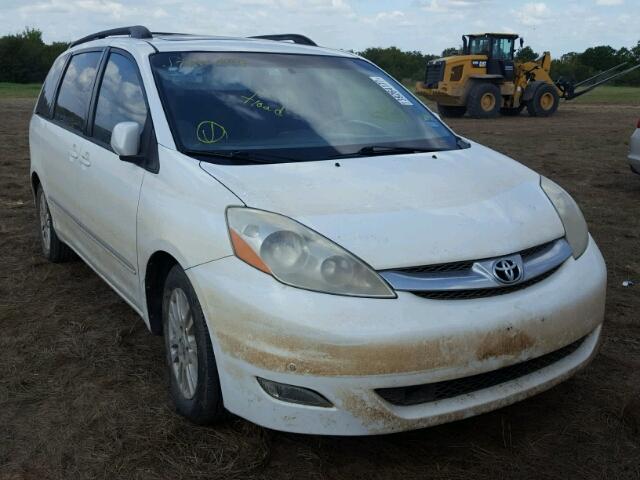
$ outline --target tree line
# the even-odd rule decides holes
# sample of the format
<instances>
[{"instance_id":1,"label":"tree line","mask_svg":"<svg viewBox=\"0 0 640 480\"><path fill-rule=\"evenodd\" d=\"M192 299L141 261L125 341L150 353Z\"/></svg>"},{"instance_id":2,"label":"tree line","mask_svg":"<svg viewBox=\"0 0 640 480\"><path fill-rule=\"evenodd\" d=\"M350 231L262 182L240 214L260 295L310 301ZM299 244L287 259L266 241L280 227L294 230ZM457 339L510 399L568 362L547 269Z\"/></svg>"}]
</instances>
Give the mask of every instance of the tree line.
<instances>
[{"instance_id":1,"label":"tree line","mask_svg":"<svg viewBox=\"0 0 640 480\"><path fill-rule=\"evenodd\" d=\"M0 37L0 82L29 83L42 83L55 58L67 48L69 44L62 42L55 42L51 44L45 44L42 39L42 32L36 29L26 28L22 33L7 35Z\"/></svg>"},{"instance_id":2,"label":"tree line","mask_svg":"<svg viewBox=\"0 0 640 480\"><path fill-rule=\"evenodd\" d=\"M558 59L552 59L551 75L554 80L562 78L578 82L586 79L596 74L610 69L625 62L627 68L640 63L640 40L635 47L629 48L623 47L617 50L607 45L591 47L581 53L575 52L566 53ZM639 69L612 81L612 84L634 86L640 86L640 69ZM530 47L526 46L517 52L517 60L528 61L538 58L539 54L533 51Z\"/></svg>"},{"instance_id":3,"label":"tree line","mask_svg":"<svg viewBox=\"0 0 640 480\"><path fill-rule=\"evenodd\" d=\"M584 80L596 74L626 62L628 67L640 63L640 40L635 47L629 48L624 47L617 50L609 46L599 46L588 48L583 53L573 52L567 53L556 59L552 59L550 76L555 80L562 78L566 80L577 82ZM403 51L394 46L386 48L368 48L358 54L372 61L396 78L406 82L423 80L425 72L425 66L428 61L442 57L452 56L460 54L460 49L454 47L445 49L440 55L424 54L418 51ZM640 69L613 81L612 84L634 86L640 86ZM531 61L536 59L541 55L528 46L524 46L516 52L516 61Z\"/></svg>"},{"instance_id":4,"label":"tree line","mask_svg":"<svg viewBox=\"0 0 640 480\"><path fill-rule=\"evenodd\" d=\"M66 42L43 43L41 30L26 28L23 32L0 37L0 82L29 83L39 83L43 81L54 59L68 47ZM615 49L609 46L598 46L589 48L580 53L576 52L567 53L552 61L551 76L556 80L560 78L578 82L626 61L630 65L640 63L640 40L634 47ZM393 76L403 81L412 82L423 79L427 62L436 58L459 54L459 49L454 47L445 49L440 55L424 54L418 51L403 51L396 47L368 48L358 54L374 62ZM621 85L640 86L640 69L615 80L615 84ZM521 61L534 60L540 56L528 46L517 51L517 59Z\"/></svg>"}]
</instances>

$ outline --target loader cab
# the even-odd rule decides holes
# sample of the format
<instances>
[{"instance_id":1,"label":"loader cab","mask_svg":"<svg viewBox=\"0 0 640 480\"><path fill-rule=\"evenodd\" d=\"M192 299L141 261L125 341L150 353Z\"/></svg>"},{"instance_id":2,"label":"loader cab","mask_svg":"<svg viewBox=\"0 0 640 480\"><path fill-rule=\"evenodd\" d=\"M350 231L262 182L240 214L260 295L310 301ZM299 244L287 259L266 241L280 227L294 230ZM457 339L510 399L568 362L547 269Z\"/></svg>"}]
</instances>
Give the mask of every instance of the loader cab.
<instances>
[{"instance_id":1,"label":"loader cab","mask_svg":"<svg viewBox=\"0 0 640 480\"><path fill-rule=\"evenodd\" d=\"M488 75L495 75L503 77L505 81L513 82L515 71L514 57L515 51L515 42L518 37L516 34L489 34L467 35L463 35L463 52L467 55L483 55L487 56L487 62L486 66Z\"/></svg>"}]
</instances>

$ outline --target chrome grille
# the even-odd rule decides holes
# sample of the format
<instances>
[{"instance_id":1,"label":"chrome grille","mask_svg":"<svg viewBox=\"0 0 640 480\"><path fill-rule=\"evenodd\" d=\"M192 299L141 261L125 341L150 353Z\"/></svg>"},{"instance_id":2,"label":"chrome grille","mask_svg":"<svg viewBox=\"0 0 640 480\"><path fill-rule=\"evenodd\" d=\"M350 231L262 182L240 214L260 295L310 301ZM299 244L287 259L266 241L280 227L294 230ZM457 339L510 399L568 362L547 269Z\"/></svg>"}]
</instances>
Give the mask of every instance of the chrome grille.
<instances>
[{"instance_id":1,"label":"chrome grille","mask_svg":"<svg viewBox=\"0 0 640 480\"><path fill-rule=\"evenodd\" d=\"M544 274L527 281L515 285L484 289L474 289L446 291L415 291L411 292L419 297L437 300L458 300L473 299L497 296L512 293L529 287L543 281L552 275L558 269L556 268Z\"/></svg>"},{"instance_id":2,"label":"chrome grille","mask_svg":"<svg viewBox=\"0 0 640 480\"><path fill-rule=\"evenodd\" d=\"M424 298L442 300L457 300L479 298L510 293L529 287L544 280L553 274L571 255L571 248L564 237L556 240L531 247L509 255L478 260L470 260L381 271L380 275L396 290L410 292ZM501 278L500 272L507 261L518 268L517 279Z\"/></svg>"},{"instance_id":3,"label":"chrome grille","mask_svg":"<svg viewBox=\"0 0 640 480\"><path fill-rule=\"evenodd\" d=\"M484 259L478 260L461 261L439 264L393 269L393 271L417 274L423 273L442 272L464 271L472 268L474 263L477 261L490 260L484 257ZM558 240L556 240L528 248L519 252L518 253L525 259L530 257L548 248Z\"/></svg>"},{"instance_id":4,"label":"chrome grille","mask_svg":"<svg viewBox=\"0 0 640 480\"><path fill-rule=\"evenodd\" d=\"M533 256L548 248L550 246L558 240L554 240L554 241L546 243L531 247L520 252L519 252L522 257L525 258Z\"/></svg>"},{"instance_id":5,"label":"chrome grille","mask_svg":"<svg viewBox=\"0 0 640 480\"><path fill-rule=\"evenodd\" d=\"M395 269L394 271L404 272L411 273L418 273L451 272L468 270L472 268L474 261L462 261L460 262L454 262L442 264L430 265L414 267Z\"/></svg>"}]
</instances>

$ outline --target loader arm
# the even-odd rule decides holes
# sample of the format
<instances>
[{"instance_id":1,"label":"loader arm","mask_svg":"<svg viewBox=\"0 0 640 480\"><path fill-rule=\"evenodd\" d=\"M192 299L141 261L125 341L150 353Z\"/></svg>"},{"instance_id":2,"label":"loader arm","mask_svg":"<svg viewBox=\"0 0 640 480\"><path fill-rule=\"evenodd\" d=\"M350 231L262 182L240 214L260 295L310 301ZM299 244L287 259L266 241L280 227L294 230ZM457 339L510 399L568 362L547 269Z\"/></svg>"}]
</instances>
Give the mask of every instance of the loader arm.
<instances>
[{"instance_id":1,"label":"loader arm","mask_svg":"<svg viewBox=\"0 0 640 480\"><path fill-rule=\"evenodd\" d=\"M541 57L533 61L519 63L516 67L516 75L515 79L516 89L513 100L513 107L517 106L529 100L531 95L532 87L546 83L555 86L558 92L558 95L562 95L561 89L557 87L550 76L551 60L550 52L544 52Z\"/></svg>"},{"instance_id":2,"label":"loader arm","mask_svg":"<svg viewBox=\"0 0 640 480\"><path fill-rule=\"evenodd\" d=\"M572 100L593 90L599 86L612 80L632 72L639 68L640 68L640 64L631 67L623 70L620 69L628 64L625 62L603 72L597 74L581 82L574 84L563 79L559 79L556 85L560 91L562 97L566 100ZM577 87L583 87L578 90Z\"/></svg>"}]
</instances>

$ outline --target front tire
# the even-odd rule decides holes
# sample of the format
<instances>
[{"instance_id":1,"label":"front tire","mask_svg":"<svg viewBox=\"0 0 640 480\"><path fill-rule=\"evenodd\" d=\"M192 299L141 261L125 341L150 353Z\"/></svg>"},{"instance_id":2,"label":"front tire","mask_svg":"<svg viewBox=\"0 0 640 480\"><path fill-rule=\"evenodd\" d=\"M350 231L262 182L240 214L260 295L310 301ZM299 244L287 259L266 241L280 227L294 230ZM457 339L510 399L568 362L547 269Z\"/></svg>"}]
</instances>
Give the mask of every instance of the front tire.
<instances>
[{"instance_id":1,"label":"front tire","mask_svg":"<svg viewBox=\"0 0 640 480\"><path fill-rule=\"evenodd\" d=\"M527 109L530 116L539 117L547 117L555 113L559 105L559 94L554 86L547 84L543 84L536 89L532 98L527 103Z\"/></svg>"},{"instance_id":2,"label":"front tire","mask_svg":"<svg viewBox=\"0 0 640 480\"><path fill-rule=\"evenodd\" d=\"M476 118L493 118L498 116L502 101L500 90L496 85L489 83L480 83L473 86L470 91L467 98L467 108L471 117Z\"/></svg>"},{"instance_id":3,"label":"front tire","mask_svg":"<svg viewBox=\"0 0 640 480\"><path fill-rule=\"evenodd\" d=\"M467 110L467 106L452 106L437 104L437 108L439 113L442 117L449 118L458 118L464 116Z\"/></svg>"},{"instance_id":4,"label":"front tire","mask_svg":"<svg viewBox=\"0 0 640 480\"><path fill-rule=\"evenodd\" d=\"M223 402L217 367L207 325L199 302L187 276L180 266L176 265L171 270L166 279L163 293L162 314L167 363L170 381L170 394L178 413L197 424L209 424L220 420L224 414Z\"/></svg>"},{"instance_id":5,"label":"front tire","mask_svg":"<svg viewBox=\"0 0 640 480\"><path fill-rule=\"evenodd\" d=\"M36 205L39 222L39 229L42 252L45 258L51 262L56 263L60 263L65 262L73 258L73 251L64 243L59 239L54 228L52 219L46 196L41 186L38 186L36 194Z\"/></svg>"}]
</instances>

